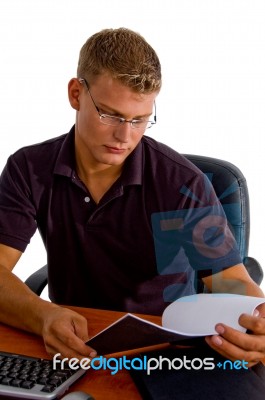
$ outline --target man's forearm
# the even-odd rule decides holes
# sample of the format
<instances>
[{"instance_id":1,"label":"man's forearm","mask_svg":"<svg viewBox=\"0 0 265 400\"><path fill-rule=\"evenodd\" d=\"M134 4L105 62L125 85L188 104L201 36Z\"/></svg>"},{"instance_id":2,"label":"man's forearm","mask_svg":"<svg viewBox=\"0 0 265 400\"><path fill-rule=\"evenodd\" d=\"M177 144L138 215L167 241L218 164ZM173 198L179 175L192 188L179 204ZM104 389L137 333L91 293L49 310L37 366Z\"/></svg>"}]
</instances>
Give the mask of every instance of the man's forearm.
<instances>
[{"instance_id":1,"label":"man's forearm","mask_svg":"<svg viewBox=\"0 0 265 400\"><path fill-rule=\"evenodd\" d=\"M231 293L244 295L258 297L264 297L264 293L260 288L251 278L247 272L243 264L240 264L213 275L202 279L203 280L208 289L213 293Z\"/></svg>"},{"instance_id":2,"label":"man's forearm","mask_svg":"<svg viewBox=\"0 0 265 400\"><path fill-rule=\"evenodd\" d=\"M9 325L41 335L43 327L43 323L45 316L52 308L57 306L40 298L36 295L15 275L3 266L0 266L0 321Z\"/></svg>"}]
</instances>

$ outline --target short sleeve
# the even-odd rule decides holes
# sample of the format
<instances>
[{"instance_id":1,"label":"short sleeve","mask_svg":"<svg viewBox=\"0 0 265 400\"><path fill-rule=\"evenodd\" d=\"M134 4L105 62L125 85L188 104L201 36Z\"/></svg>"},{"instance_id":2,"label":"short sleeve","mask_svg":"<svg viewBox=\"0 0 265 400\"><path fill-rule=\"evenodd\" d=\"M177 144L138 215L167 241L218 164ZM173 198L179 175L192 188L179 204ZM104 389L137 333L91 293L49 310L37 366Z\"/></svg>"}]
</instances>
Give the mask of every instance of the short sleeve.
<instances>
[{"instance_id":1,"label":"short sleeve","mask_svg":"<svg viewBox=\"0 0 265 400\"><path fill-rule=\"evenodd\" d=\"M37 227L36 220L36 211L33 203L31 190L29 182L27 178L27 168L26 163L23 163L21 158L19 163L16 161L14 156L10 156L0 178L0 243L13 247L21 251L25 250L31 238L35 232Z\"/></svg>"}]
</instances>

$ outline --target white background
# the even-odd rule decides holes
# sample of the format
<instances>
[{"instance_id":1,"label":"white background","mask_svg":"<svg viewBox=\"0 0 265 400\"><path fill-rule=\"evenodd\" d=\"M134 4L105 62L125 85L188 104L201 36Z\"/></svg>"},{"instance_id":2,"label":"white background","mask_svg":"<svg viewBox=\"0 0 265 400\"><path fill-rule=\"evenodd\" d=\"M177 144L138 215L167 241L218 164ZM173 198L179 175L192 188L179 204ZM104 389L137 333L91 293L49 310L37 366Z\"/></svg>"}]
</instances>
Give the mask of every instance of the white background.
<instances>
[{"instance_id":1,"label":"white background","mask_svg":"<svg viewBox=\"0 0 265 400\"><path fill-rule=\"evenodd\" d=\"M157 103L158 125L147 133L166 143L180 152L207 155L225 159L237 165L247 178L251 203L251 228L250 255L256 258L265 267L264 238L265 214L264 209L264 175L265 91L265 0L136 0L132 1L106 0L0 0L0 37L1 43L0 84L1 136L0 169L4 166L8 155L24 145L35 143L67 132L74 122L75 115L68 102L67 95L67 84L70 78L76 75L76 67L80 47L92 33L105 28L128 27L141 33L157 51L161 61L163 73L163 88ZM46 262L46 254L37 233L15 269L16 273L23 279Z\"/></svg>"}]
</instances>

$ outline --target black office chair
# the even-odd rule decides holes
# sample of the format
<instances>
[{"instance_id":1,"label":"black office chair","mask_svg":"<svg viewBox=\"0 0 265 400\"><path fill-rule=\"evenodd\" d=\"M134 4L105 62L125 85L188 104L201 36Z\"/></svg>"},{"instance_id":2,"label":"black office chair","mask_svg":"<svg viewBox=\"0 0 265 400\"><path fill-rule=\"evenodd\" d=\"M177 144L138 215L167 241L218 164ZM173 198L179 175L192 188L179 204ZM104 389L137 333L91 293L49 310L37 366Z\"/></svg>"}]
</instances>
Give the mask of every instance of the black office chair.
<instances>
[{"instance_id":1,"label":"black office chair","mask_svg":"<svg viewBox=\"0 0 265 400\"><path fill-rule=\"evenodd\" d=\"M249 198L246 180L243 174L236 166L229 162L222 160L203 156L186 154L185 156L193 163L204 173L205 173L211 182L222 205L226 214L229 225L238 245L243 262L248 272L254 281L258 284L262 283L263 275L263 271L257 260L248 256L250 228L250 221ZM47 264L32 274L25 282L36 294L40 295L42 291L47 284ZM200 287L199 291L203 290Z\"/></svg>"}]
</instances>

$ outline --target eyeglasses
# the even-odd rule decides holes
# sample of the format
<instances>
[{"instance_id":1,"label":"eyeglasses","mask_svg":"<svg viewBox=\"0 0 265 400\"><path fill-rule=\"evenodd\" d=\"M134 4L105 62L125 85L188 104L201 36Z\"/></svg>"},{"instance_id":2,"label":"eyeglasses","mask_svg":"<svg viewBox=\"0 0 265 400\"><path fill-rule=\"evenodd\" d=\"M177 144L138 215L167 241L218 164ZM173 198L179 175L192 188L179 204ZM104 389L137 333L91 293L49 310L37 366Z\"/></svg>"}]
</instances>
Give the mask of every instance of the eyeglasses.
<instances>
[{"instance_id":1,"label":"eyeglasses","mask_svg":"<svg viewBox=\"0 0 265 400\"><path fill-rule=\"evenodd\" d=\"M100 122L106 125L116 126L120 126L126 122L130 123L131 127L135 129L139 129L143 130L151 128L154 124L156 124L157 119L156 116L156 105L154 101L154 121L151 121L142 119L138 119L126 120L125 118L114 116L109 115L104 113L102 114L96 104L92 96L87 82L85 78L80 78L79 81L81 83L85 83L85 85L91 98L100 119Z\"/></svg>"}]
</instances>

